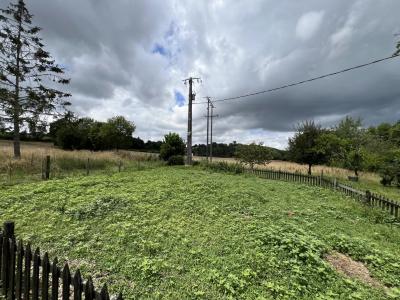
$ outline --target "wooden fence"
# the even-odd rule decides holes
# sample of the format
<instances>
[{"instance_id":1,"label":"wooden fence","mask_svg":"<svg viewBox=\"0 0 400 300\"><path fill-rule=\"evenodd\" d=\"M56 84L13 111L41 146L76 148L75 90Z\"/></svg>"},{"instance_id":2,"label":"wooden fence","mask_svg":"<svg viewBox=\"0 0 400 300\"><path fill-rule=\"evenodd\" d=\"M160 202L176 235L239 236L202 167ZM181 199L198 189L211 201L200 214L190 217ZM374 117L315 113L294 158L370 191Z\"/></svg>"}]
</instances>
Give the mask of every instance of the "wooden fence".
<instances>
[{"instance_id":1,"label":"wooden fence","mask_svg":"<svg viewBox=\"0 0 400 300\"><path fill-rule=\"evenodd\" d=\"M31 300L59 300L57 299L67 300L71 299L78 300L84 299L111 300L105 284L100 292L96 292L91 277L85 283L82 278L78 269L72 277L69 266L67 262L62 269L58 267L58 261L56 257L51 263L47 253L41 256L39 248L32 252L30 243L25 246L21 240L17 242L14 235L14 223L10 222L6 222L2 231L0 231L0 273L1 277L0 298L11 300L18 299ZM116 299L121 300L123 299L120 293Z\"/></svg>"},{"instance_id":2,"label":"wooden fence","mask_svg":"<svg viewBox=\"0 0 400 300\"><path fill-rule=\"evenodd\" d=\"M364 192L343 184L334 179L333 180L322 176L305 175L300 173L293 173L282 171L253 169L244 169L245 172L264 178L274 180L278 180L291 181L329 188L339 191L347 195L368 205L378 207L388 212L396 218L399 219L399 213L400 203L386 198L383 196L372 193L369 191Z\"/></svg>"}]
</instances>

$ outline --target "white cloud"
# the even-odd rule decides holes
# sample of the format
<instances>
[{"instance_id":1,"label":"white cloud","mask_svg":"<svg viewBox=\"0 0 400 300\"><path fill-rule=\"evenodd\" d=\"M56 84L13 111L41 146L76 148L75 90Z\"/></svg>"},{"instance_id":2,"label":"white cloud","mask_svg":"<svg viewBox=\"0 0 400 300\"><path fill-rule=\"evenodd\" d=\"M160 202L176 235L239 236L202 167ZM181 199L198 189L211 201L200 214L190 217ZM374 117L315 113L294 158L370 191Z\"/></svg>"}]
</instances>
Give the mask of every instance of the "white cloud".
<instances>
[{"instance_id":1,"label":"white cloud","mask_svg":"<svg viewBox=\"0 0 400 300\"><path fill-rule=\"evenodd\" d=\"M314 36L318 30L323 20L325 12L323 11L312 11L302 15L298 21L296 27L296 36L301 39L305 41L306 40L308 40Z\"/></svg>"}]
</instances>

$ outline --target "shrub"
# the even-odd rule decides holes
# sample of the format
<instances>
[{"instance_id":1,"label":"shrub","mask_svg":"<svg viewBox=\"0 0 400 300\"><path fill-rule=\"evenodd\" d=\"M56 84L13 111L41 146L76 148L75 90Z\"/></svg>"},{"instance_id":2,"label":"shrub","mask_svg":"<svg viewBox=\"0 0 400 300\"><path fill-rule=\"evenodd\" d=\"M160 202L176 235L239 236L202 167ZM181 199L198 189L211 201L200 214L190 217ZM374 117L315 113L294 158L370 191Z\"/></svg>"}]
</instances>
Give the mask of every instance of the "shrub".
<instances>
[{"instance_id":1,"label":"shrub","mask_svg":"<svg viewBox=\"0 0 400 300\"><path fill-rule=\"evenodd\" d=\"M171 165L184 165L184 157L181 155L174 155L170 157L169 156L168 163L166 164Z\"/></svg>"},{"instance_id":2,"label":"shrub","mask_svg":"<svg viewBox=\"0 0 400 300\"><path fill-rule=\"evenodd\" d=\"M173 156L180 156L184 155L185 151L185 145L181 137L176 133L170 133L166 135L165 135L163 143L161 146L160 153L160 158L164 160L165 161L169 161L169 158Z\"/></svg>"}]
</instances>

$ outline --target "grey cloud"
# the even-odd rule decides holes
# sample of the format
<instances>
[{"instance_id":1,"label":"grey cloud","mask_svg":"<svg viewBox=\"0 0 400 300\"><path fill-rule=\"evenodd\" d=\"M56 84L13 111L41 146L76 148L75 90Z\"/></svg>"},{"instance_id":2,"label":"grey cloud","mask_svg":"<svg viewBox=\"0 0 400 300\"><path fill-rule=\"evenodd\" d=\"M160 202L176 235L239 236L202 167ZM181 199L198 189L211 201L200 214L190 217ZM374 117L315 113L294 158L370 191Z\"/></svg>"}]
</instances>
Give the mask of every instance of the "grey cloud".
<instances>
[{"instance_id":1,"label":"grey cloud","mask_svg":"<svg viewBox=\"0 0 400 300\"><path fill-rule=\"evenodd\" d=\"M160 138L168 131L177 131L185 138L187 110L175 107L174 90L181 91L186 97L187 93L181 80L191 74L203 77L204 84L196 87L199 99L204 96L223 98L266 89L320 75L389 55L394 52L396 39L392 34L400 31L397 11L400 11L400 2L396 0L377 1L373 0L342 0L328 1L314 0L294 1L290 0L218 1L170 1L90 0L37 0L29 2L36 21L42 27L46 44L58 61L67 66L72 79L71 89L76 111L103 119L118 114L123 114L134 120L138 127L137 134L145 138ZM265 132L265 141L283 147L295 124L306 119L314 119L329 127L338 119L348 114L362 117L366 125L387 121L394 121L400 118L400 58L346 74L297 87L231 102L217 103L216 113L221 114L215 125L216 140L225 141L232 139L247 141L262 139ZM195 110L195 142L204 142L205 126L205 105L196 105ZM157 43L166 48L168 55L152 54L152 48Z\"/></svg>"}]
</instances>

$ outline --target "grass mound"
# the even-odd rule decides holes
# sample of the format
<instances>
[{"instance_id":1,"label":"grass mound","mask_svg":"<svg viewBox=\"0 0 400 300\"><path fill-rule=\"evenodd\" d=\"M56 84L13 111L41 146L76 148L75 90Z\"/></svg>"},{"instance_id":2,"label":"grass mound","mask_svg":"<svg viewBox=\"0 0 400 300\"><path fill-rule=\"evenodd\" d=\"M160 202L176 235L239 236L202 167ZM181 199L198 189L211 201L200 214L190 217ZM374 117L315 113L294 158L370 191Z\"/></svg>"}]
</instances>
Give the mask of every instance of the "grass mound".
<instances>
[{"instance_id":1,"label":"grass mound","mask_svg":"<svg viewBox=\"0 0 400 300\"><path fill-rule=\"evenodd\" d=\"M394 225L386 223L385 215L328 190L297 184L266 180L242 175L232 175L182 167L164 167L137 172L72 178L32 184L23 184L0 188L0 221L11 219L15 221L17 234L59 257L73 261L74 265L93 275L99 283L107 282L113 291L122 289L127 299L145 298L182 299L384 299L398 297L400 285L400 229ZM338 251L365 265L374 279L382 283L387 290L338 273L326 260L326 254Z\"/></svg>"}]
</instances>

